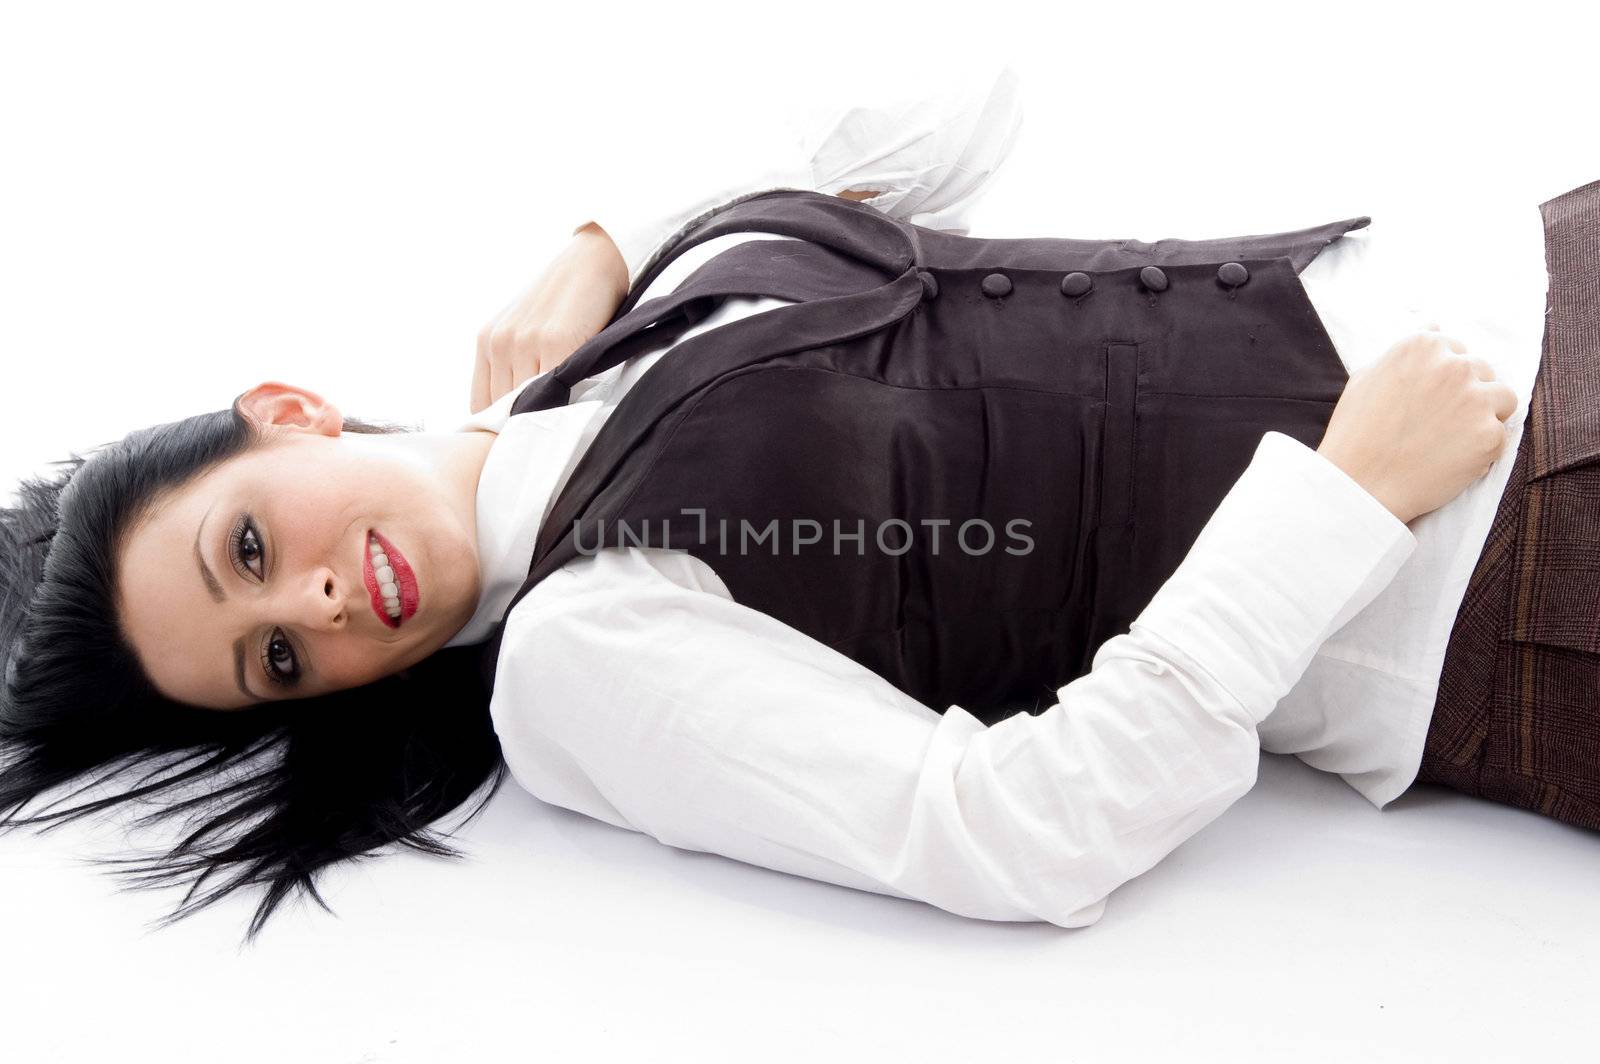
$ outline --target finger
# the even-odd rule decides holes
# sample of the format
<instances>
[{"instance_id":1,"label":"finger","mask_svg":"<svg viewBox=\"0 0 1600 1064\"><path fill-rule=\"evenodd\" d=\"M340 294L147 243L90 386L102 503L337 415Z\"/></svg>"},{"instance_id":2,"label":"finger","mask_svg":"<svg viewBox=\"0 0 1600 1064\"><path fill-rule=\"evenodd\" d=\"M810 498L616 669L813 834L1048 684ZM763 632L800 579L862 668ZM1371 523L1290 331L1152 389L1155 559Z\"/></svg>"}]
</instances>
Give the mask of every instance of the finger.
<instances>
[{"instance_id":1,"label":"finger","mask_svg":"<svg viewBox=\"0 0 1600 1064\"><path fill-rule=\"evenodd\" d=\"M1422 326L1421 331L1440 335L1435 338L1443 340L1450 344L1451 348L1459 353L1463 351L1464 347L1458 346L1461 342L1453 337L1447 336L1441 334L1441 327L1437 319L1430 319L1426 325Z\"/></svg>"},{"instance_id":2,"label":"finger","mask_svg":"<svg viewBox=\"0 0 1600 1064\"><path fill-rule=\"evenodd\" d=\"M526 339L516 345L513 352L511 387L515 388L538 373L541 360L539 345L531 339Z\"/></svg>"},{"instance_id":3,"label":"finger","mask_svg":"<svg viewBox=\"0 0 1600 1064\"><path fill-rule=\"evenodd\" d=\"M563 365L586 341L586 337L578 332L557 330L549 333L539 345L536 372L544 372Z\"/></svg>"},{"instance_id":4,"label":"finger","mask_svg":"<svg viewBox=\"0 0 1600 1064\"><path fill-rule=\"evenodd\" d=\"M1467 349L1465 344L1457 337L1439 332L1430 332L1424 331L1414 334L1428 344L1442 345L1443 347L1456 354L1465 354ZM1432 350L1438 350L1435 346Z\"/></svg>"},{"instance_id":5,"label":"finger","mask_svg":"<svg viewBox=\"0 0 1600 1064\"><path fill-rule=\"evenodd\" d=\"M1454 354L1462 355L1467 354L1467 346L1453 336L1443 333L1416 333L1422 340L1422 347L1430 352L1437 352L1441 349L1448 350Z\"/></svg>"},{"instance_id":6,"label":"finger","mask_svg":"<svg viewBox=\"0 0 1600 1064\"><path fill-rule=\"evenodd\" d=\"M1478 379L1482 381L1492 381L1496 380L1496 374L1492 366L1486 361L1480 358L1470 358L1466 360L1471 364Z\"/></svg>"},{"instance_id":7,"label":"finger","mask_svg":"<svg viewBox=\"0 0 1600 1064\"><path fill-rule=\"evenodd\" d=\"M1518 404L1518 397L1514 390L1502 382L1495 382L1487 386L1490 390L1490 397L1496 417L1503 422L1509 419L1516 411Z\"/></svg>"}]
</instances>

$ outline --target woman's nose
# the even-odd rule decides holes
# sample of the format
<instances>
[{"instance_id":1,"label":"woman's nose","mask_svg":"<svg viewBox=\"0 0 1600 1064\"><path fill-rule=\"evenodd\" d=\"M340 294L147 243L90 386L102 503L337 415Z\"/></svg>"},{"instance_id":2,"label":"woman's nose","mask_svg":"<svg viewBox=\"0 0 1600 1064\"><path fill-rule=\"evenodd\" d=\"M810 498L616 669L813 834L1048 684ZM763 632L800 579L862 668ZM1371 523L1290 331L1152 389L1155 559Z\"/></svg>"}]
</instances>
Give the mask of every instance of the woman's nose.
<instances>
[{"instance_id":1,"label":"woman's nose","mask_svg":"<svg viewBox=\"0 0 1600 1064\"><path fill-rule=\"evenodd\" d=\"M337 630L349 622L351 605L349 598L349 588L331 568L323 567L309 574L302 586L303 606L302 623L313 630Z\"/></svg>"}]
</instances>

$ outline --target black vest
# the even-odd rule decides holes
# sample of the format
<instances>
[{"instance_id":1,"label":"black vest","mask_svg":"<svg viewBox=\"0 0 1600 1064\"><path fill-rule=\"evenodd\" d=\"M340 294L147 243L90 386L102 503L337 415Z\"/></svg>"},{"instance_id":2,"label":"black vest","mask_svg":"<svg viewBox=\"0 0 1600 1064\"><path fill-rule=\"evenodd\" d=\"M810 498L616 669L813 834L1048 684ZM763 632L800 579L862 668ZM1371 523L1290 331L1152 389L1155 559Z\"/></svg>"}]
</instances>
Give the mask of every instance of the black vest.
<instances>
[{"instance_id":1,"label":"black vest","mask_svg":"<svg viewBox=\"0 0 1600 1064\"><path fill-rule=\"evenodd\" d=\"M626 394L561 489L538 536L529 575L507 611L556 568L604 545L682 548L709 564L738 602L768 614L861 663L939 713L956 703L987 723L1054 703L1057 688L1088 671L1097 647L1129 626L1182 559L1269 429L1316 447L1349 375L1297 277L1325 245L1369 220L1351 219L1290 233L1199 241L985 239L938 233L834 196L786 190L747 196L683 228L650 262L609 325L513 403L512 415L567 403L572 385L700 322L726 295L771 296L795 302L688 338L663 356ZM648 284L685 248L740 230L779 234L796 240L751 240L712 257L668 295L635 305ZM492 684L504 623L485 647L484 674Z\"/></svg>"}]
</instances>

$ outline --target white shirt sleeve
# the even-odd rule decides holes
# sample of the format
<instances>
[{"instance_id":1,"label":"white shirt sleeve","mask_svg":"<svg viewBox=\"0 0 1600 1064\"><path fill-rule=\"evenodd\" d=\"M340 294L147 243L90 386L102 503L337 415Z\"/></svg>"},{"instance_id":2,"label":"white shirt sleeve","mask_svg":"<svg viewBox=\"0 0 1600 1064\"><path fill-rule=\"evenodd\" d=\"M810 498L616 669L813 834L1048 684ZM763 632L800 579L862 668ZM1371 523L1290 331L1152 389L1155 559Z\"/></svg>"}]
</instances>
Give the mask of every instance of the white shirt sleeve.
<instances>
[{"instance_id":1,"label":"white shirt sleeve","mask_svg":"<svg viewBox=\"0 0 1600 1064\"><path fill-rule=\"evenodd\" d=\"M1059 689L1059 701L1039 715L1019 714L988 728L957 705L937 714L847 657L768 616L732 601L707 565L680 551L626 549L580 559L537 585L507 618L491 711L512 776L535 796L684 849L706 851L792 874L925 902L967 917L1083 926L1099 919L1109 892L1149 868L1252 788L1259 759L1256 727L1300 676L1319 644L1382 590L1416 546L1409 529L1333 464L1288 435L1270 431L1181 564L1130 629L1099 647L1090 672Z\"/></svg>"},{"instance_id":2,"label":"white shirt sleeve","mask_svg":"<svg viewBox=\"0 0 1600 1064\"><path fill-rule=\"evenodd\" d=\"M649 185L639 185L574 228L574 232L595 220L612 238L627 265L630 286L659 247L681 229L734 199L769 189L790 188L833 194L847 190L878 190L878 194L865 202L896 218L932 228L966 233L966 216L983 187L1009 154L1023 118L1019 78L1008 64L997 69L982 69L927 95L886 100L866 107L822 103L788 122L792 128L790 153L735 175L704 180L705 192L697 197L669 199Z\"/></svg>"}]
</instances>

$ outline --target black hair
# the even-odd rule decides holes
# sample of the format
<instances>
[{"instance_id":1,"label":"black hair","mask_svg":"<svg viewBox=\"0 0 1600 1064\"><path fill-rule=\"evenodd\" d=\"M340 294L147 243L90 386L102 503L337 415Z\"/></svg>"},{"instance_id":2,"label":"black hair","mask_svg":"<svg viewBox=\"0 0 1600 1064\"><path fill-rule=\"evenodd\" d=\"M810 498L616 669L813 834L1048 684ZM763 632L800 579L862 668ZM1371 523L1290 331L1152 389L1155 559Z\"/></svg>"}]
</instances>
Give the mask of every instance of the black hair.
<instances>
[{"instance_id":1,"label":"black hair","mask_svg":"<svg viewBox=\"0 0 1600 1064\"><path fill-rule=\"evenodd\" d=\"M165 927L247 885L265 887L243 941L251 942L277 907L296 889L332 912L315 887L318 871L341 860L362 858L391 842L440 856L461 856L431 825L490 784L465 819L474 818L498 789L507 772L488 714L489 690L478 667L482 646L445 647L411 668L369 684L320 697L270 702L226 713L166 699L154 688L121 628L114 602L118 540L167 492L265 441L234 400L232 408L135 431L123 439L54 464L64 471L23 481L15 508L0 507L0 830L43 823L42 831L128 801L162 802L134 822L145 826L184 813L187 833L164 854L97 859L138 889L192 882L174 910L156 922ZM92 773L99 775L44 808L101 788L137 768L150 769L124 790L54 811L20 815L33 798ZM345 418L344 431L395 432L404 428Z\"/></svg>"}]
</instances>

